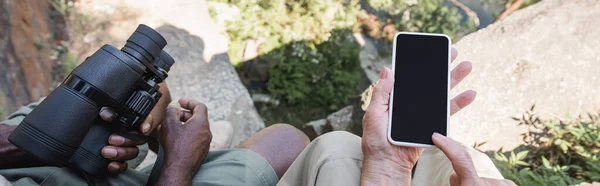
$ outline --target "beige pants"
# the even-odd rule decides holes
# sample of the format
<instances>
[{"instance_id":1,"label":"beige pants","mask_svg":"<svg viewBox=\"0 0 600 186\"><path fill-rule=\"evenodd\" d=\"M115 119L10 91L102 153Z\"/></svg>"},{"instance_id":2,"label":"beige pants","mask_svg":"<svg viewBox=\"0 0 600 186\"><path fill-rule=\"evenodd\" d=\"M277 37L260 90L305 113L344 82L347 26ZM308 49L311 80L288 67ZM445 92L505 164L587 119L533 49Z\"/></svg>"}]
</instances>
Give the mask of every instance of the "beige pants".
<instances>
[{"instance_id":1,"label":"beige pants","mask_svg":"<svg viewBox=\"0 0 600 186\"><path fill-rule=\"evenodd\" d=\"M361 138L348 132L337 131L328 133L317 138L311 142L308 146L299 156L280 180L278 185L283 186L310 186L314 185L333 186L345 186L360 185L360 181L362 164ZM438 148L429 148L425 149L418 162L412 182L412 186L431 185L449 185L449 178L453 171L450 161L446 157ZM473 160L476 169L479 176L491 178L502 179L502 176L493 163L486 155L471 148L467 148Z\"/></svg>"}]
</instances>

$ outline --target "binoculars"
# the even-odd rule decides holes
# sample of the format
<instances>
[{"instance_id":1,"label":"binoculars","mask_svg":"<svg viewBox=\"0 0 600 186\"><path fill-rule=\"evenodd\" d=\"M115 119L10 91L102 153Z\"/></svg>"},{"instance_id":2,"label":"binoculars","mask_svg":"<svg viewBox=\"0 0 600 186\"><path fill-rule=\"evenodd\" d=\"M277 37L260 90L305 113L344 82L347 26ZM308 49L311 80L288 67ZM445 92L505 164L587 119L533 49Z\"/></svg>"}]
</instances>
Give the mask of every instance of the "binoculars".
<instances>
[{"instance_id":1,"label":"binoculars","mask_svg":"<svg viewBox=\"0 0 600 186\"><path fill-rule=\"evenodd\" d=\"M120 50L110 45L104 45L73 70L65 80L54 90L29 114L25 118L9 137L9 141L25 152L51 165L58 166L74 166L95 177L107 176L109 160L102 157L101 152L102 148L107 145L109 136L115 133L126 133L136 130L147 117L162 95L158 85L166 79L169 71L174 62L173 58L163 50L167 43L165 39L157 32L148 26L141 24L128 39L126 44ZM118 115L112 122L108 122L99 117L101 107L109 107L114 109Z\"/></svg>"}]
</instances>

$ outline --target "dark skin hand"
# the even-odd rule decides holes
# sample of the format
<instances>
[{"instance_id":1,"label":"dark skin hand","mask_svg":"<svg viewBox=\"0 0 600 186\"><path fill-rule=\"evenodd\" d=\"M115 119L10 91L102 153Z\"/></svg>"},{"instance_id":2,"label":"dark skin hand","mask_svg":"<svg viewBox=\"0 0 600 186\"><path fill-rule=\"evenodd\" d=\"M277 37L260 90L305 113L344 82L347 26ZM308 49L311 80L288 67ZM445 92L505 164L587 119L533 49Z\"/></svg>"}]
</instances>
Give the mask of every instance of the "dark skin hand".
<instances>
[{"instance_id":1,"label":"dark skin hand","mask_svg":"<svg viewBox=\"0 0 600 186\"><path fill-rule=\"evenodd\" d=\"M104 157L115 161L109 163L107 168L111 173L116 174L124 172L127 168L127 164L123 162L137 157L139 150L137 147L145 142L138 142L127 139L115 134L114 134L109 137L109 146L104 147L102 151L103 158ZM8 136L14 131L17 126L4 125L0 125L0 158L0 169L44 166L45 164L22 151L8 141ZM164 110L171 101L171 97L166 84L162 83L160 90L163 94L152 111L150 115L140 127L140 131L146 135L152 135L154 132L162 122L164 117ZM109 108L105 107L100 110L99 116L106 121L113 121L116 117L115 112Z\"/></svg>"},{"instance_id":2,"label":"dark skin hand","mask_svg":"<svg viewBox=\"0 0 600 186\"><path fill-rule=\"evenodd\" d=\"M163 146L165 151L164 158L164 162L157 185L191 185L192 179L195 174L199 169L205 157L209 150L212 137L212 133L210 131L206 106L202 103L190 100L182 99L179 102L180 106L188 111L170 106L167 109L164 123L160 129L160 142Z\"/></svg>"},{"instance_id":3,"label":"dark skin hand","mask_svg":"<svg viewBox=\"0 0 600 186\"><path fill-rule=\"evenodd\" d=\"M116 134L112 134L108 139L109 145L104 147L101 152L104 157L111 160L116 160L109 163L108 168L109 172L116 174L124 172L128 166L125 161L133 159L138 156L139 150L137 146L146 143L142 141L135 141L128 139ZM165 109L171 101L171 97L168 89L166 83L160 83L160 90L163 94L147 118L140 126L139 131L145 135L154 136L157 129L162 123L165 115ZM113 121L117 116L112 109L105 107L101 109L100 115L105 121ZM152 147L157 144L148 144Z\"/></svg>"}]
</instances>

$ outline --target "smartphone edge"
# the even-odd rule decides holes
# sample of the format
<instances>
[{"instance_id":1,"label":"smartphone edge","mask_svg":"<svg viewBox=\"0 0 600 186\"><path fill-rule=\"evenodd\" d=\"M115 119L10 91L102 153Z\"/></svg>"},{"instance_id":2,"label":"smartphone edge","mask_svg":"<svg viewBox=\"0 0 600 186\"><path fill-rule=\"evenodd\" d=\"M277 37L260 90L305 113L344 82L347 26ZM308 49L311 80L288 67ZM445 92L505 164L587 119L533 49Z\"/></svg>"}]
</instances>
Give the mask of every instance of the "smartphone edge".
<instances>
[{"instance_id":1,"label":"smartphone edge","mask_svg":"<svg viewBox=\"0 0 600 186\"><path fill-rule=\"evenodd\" d=\"M447 75L448 73L447 82L447 108L446 131L446 136L449 136L450 132L450 104L451 74L450 67L452 59L451 60L452 45L452 41L450 37L444 34L427 33L409 32L398 32L394 37L393 44L392 48L394 49L392 53L392 74L395 76L396 50L395 50L397 42L397 38L400 34L419 35L441 36L446 38L448 41L448 48ZM391 126L393 106L393 95L395 87L395 82L390 95L389 107L388 118L388 128L387 135L388 141L394 145L414 147L427 148L435 147L434 145L396 141L391 138Z\"/></svg>"}]
</instances>

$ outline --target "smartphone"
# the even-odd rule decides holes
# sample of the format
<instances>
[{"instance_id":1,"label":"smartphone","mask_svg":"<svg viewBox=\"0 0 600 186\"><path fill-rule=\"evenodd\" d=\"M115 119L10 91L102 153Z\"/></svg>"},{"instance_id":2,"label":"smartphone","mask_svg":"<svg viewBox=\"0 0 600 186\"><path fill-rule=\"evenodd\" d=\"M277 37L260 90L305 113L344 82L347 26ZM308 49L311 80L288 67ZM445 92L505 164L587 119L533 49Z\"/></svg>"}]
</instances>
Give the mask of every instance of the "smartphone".
<instances>
[{"instance_id":1,"label":"smartphone","mask_svg":"<svg viewBox=\"0 0 600 186\"><path fill-rule=\"evenodd\" d=\"M395 35L393 46L393 61L392 68L395 80L393 89L391 93L390 103L388 135L388 140L394 145L426 148L434 146L431 137L435 131L436 132L446 136L448 132L450 109L449 101L450 79L451 40L447 35L439 34L401 32Z\"/></svg>"}]
</instances>

